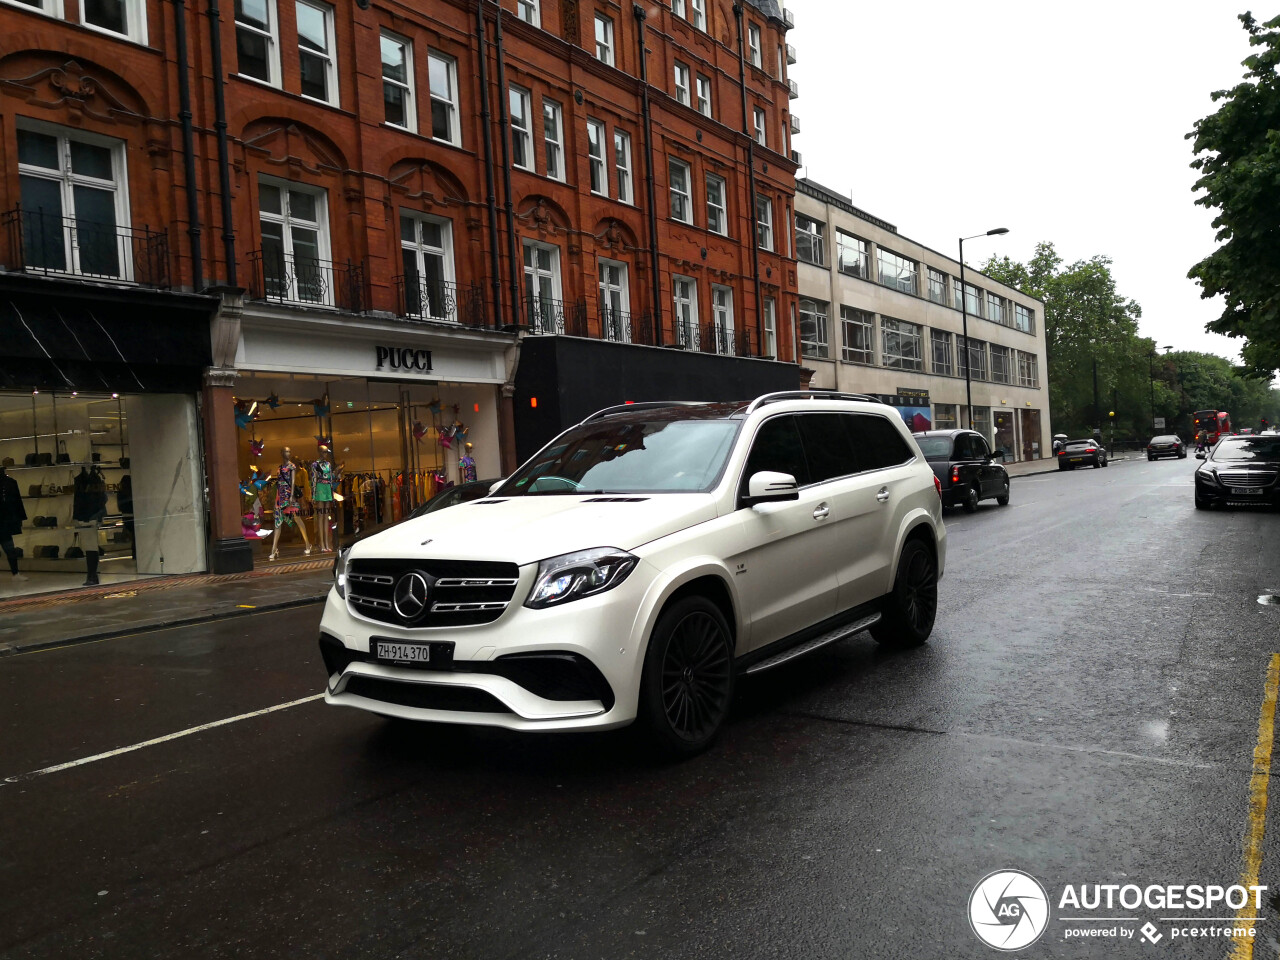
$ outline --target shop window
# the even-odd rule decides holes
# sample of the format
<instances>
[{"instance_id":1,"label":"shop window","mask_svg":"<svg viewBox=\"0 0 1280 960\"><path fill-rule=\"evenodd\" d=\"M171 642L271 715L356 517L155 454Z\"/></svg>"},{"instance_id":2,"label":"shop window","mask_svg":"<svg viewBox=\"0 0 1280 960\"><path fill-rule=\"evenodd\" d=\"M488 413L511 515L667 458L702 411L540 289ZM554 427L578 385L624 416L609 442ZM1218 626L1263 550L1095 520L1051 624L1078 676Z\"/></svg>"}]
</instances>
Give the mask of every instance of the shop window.
<instances>
[{"instance_id":1,"label":"shop window","mask_svg":"<svg viewBox=\"0 0 1280 960\"><path fill-rule=\"evenodd\" d=\"M605 125L598 120L590 119L587 122L589 167L590 173L590 188L592 193L608 196L608 178L606 172L606 161L605 152L606 132Z\"/></svg>"},{"instance_id":2,"label":"shop window","mask_svg":"<svg viewBox=\"0 0 1280 960\"><path fill-rule=\"evenodd\" d=\"M546 177L564 181L565 175L563 159L563 113L561 105L554 101L544 98L542 102L543 110L543 128Z\"/></svg>"},{"instance_id":3,"label":"shop window","mask_svg":"<svg viewBox=\"0 0 1280 960\"><path fill-rule=\"evenodd\" d=\"M712 334L714 338L714 352L723 355L734 355L734 321L733 290L727 286L712 284L712 305L713 311Z\"/></svg>"},{"instance_id":4,"label":"shop window","mask_svg":"<svg viewBox=\"0 0 1280 960\"><path fill-rule=\"evenodd\" d=\"M561 299L560 252L559 247L525 238L523 245L525 289L525 310L526 322L532 332L561 334L565 332L564 306Z\"/></svg>"},{"instance_id":5,"label":"shop window","mask_svg":"<svg viewBox=\"0 0 1280 960\"><path fill-rule=\"evenodd\" d=\"M144 0L81 0L81 21L85 26L121 36L143 44L147 43L146 13Z\"/></svg>"},{"instance_id":6,"label":"shop window","mask_svg":"<svg viewBox=\"0 0 1280 960\"><path fill-rule=\"evenodd\" d=\"M972 411L972 419L971 428L985 439L989 446L992 439L991 408L986 406L973 406Z\"/></svg>"},{"instance_id":7,"label":"shop window","mask_svg":"<svg viewBox=\"0 0 1280 960\"><path fill-rule=\"evenodd\" d=\"M631 140L629 134L614 129L614 157L617 193L617 200L629 204L633 203L631 163Z\"/></svg>"},{"instance_id":8,"label":"shop window","mask_svg":"<svg viewBox=\"0 0 1280 960\"><path fill-rule=\"evenodd\" d=\"M147 283L147 266L153 258L156 235L130 229L126 193L124 142L34 122L17 130L23 262L26 269L121 280L135 280L135 261L141 269L136 279Z\"/></svg>"},{"instance_id":9,"label":"shop window","mask_svg":"<svg viewBox=\"0 0 1280 960\"><path fill-rule=\"evenodd\" d=\"M335 307L334 272L329 257L329 246L326 192L317 188L263 177L259 184L260 227L262 240L259 262L263 289L268 299Z\"/></svg>"},{"instance_id":10,"label":"shop window","mask_svg":"<svg viewBox=\"0 0 1280 960\"><path fill-rule=\"evenodd\" d=\"M956 404L934 404L933 429L939 430L958 429L958 408Z\"/></svg>"},{"instance_id":11,"label":"shop window","mask_svg":"<svg viewBox=\"0 0 1280 960\"><path fill-rule=\"evenodd\" d=\"M275 86L280 86L280 70L278 46L278 20L275 0L235 0L235 15L238 69L240 75L250 77Z\"/></svg>"},{"instance_id":12,"label":"shop window","mask_svg":"<svg viewBox=\"0 0 1280 960\"><path fill-rule=\"evenodd\" d=\"M384 32L381 36L381 48L384 102L384 116L386 123L412 131L416 131L417 123L414 97L412 44L408 41Z\"/></svg>"},{"instance_id":13,"label":"shop window","mask_svg":"<svg viewBox=\"0 0 1280 960\"><path fill-rule=\"evenodd\" d=\"M598 263L599 307L603 339L619 342L631 342L630 305L628 282L628 269L627 264L602 258Z\"/></svg>"},{"instance_id":14,"label":"shop window","mask_svg":"<svg viewBox=\"0 0 1280 960\"><path fill-rule=\"evenodd\" d=\"M403 315L411 318L457 321L458 291L455 283L452 226L451 221L414 213L400 213L400 227L403 275L400 279L403 296Z\"/></svg>"},{"instance_id":15,"label":"shop window","mask_svg":"<svg viewBox=\"0 0 1280 960\"><path fill-rule=\"evenodd\" d=\"M297 0L296 11L301 89L303 96L334 105L338 105L337 72L334 44L334 9L327 4L314 3L307 0Z\"/></svg>"},{"instance_id":16,"label":"shop window","mask_svg":"<svg viewBox=\"0 0 1280 960\"><path fill-rule=\"evenodd\" d=\"M512 163L515 167L533 172L535 168L531 142L530 105L530 92L511 85L509 92L509 101L512 157Z\"/></svg>"},{"instance_id":17,"label":"shop window","mask_svg":"<svg viewBox=\"0 0 1280 960\"><path fill-rule=\"evenodd\" d=\"M431 50L428 55L429 80L432 116L432 138L460 146L458 116L456 60Z\"/></svg>"},{"instance_id":18,"label":"shop window","mask_svg":"<svg viewBox=\"0 0 1280 960\"><path fill-rule=\"evenodd\" d=\"M676 275L672 277L673 289L674 314L673 319L675 343L679 348L696 351L700 348L700 342L697 285L693 278Z\"/></svg>"}]
</instances>

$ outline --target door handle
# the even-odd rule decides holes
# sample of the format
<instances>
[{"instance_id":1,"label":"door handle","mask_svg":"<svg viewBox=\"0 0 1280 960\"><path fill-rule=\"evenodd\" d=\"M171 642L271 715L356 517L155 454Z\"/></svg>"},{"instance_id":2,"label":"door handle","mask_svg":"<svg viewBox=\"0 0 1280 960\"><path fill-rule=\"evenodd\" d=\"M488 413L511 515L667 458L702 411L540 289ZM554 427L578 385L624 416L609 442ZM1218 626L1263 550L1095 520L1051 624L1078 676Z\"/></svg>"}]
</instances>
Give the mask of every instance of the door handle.
<instances>
[{"instance_id":1,"label":"door handle","mask_svg":"<svg viewBox=\"0 0 1280 960\"><path fill-rule=\"evenodd\" d=\"M886 502L891 498L887 487L883 487L876 493L876 498L878 502L882 503Z\"/></svg>"},{"instance_id":2,"label":"door handle","mask_svg":"<svg viewBox=\"0 0 1280 960\"><path fill-rule=\"evenodd\" d=\"M813 518L816 520L824 520L829 514L829 507L825 502L820 504L813 512Z\"/></svg>"}]
</instances>

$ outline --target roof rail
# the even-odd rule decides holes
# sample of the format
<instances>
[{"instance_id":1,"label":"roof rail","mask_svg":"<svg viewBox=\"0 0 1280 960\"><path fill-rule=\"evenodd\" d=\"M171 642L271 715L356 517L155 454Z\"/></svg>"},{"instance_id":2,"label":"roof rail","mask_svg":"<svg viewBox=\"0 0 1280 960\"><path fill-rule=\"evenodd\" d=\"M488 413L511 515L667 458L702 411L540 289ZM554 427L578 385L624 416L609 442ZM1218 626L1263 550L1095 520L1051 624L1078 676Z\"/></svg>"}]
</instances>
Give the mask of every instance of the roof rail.
<instances>
[{"instance_id":1,"label":"roof rail","mask_svg":"<svg viewBox=\"0 0 1280 960\"><path fill-rule=\"evenodd\" d=\"M763 395L751 402L746 411L748 415L766 404L796 399L832 399L879 403L884 402L871 395L847 393L821 388L814 389L776 392Z\"/></svg>"},{"instance_id":2,"label":"roof rail","mask_svg":"<svg viewBox=\"0 0 1280 960\"><path fill-rule=\"evenodd\" d=\"M585 424L594 420L616 413L649 409L700 405L706 401L644 401L610 406L594 412L582 420L580 424Z\"/></svg>"}]
</instances>

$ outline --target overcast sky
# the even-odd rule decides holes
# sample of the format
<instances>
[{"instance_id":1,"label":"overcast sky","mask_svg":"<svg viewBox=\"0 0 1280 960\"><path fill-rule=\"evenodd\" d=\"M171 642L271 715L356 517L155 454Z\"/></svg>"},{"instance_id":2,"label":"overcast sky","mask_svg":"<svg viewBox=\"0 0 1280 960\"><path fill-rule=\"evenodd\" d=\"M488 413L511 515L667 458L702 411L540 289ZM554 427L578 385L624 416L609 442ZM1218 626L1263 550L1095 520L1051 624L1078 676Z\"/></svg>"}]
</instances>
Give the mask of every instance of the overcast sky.
<instances>
[{"instance_id":1,"label":"overcast sky","mask_svg":"<svg viewBox=\"0 0 1280 960\"><path fill-rule=\"evenodd\" d=\"M792 146L803 153L802 174L849 196L855 205L896 225L903 235L955 257L957 238L1005 225L1010 234L966 242L966 262L978 266L993 252L1026 262L1038 241L1052 241L1067 263L1101 254L1111 258L1119 292L1142 305L1140 332L1176 349L1204 350L1238 360L1238 342L1203 331L1221 309L1219 300L1203 300L1186 271L1215 247L1211 212L1193 205L1190 141L1183 139L1195 121L1212 112L1211 91L1231 87L1241 79L1249 43L1236 15L1251 7L1222 0L1108 0L1051 4L1038 0L786 0L798 23L789 35L799 57L790 74L801 90L792 106L803 127ZM1260 22L1273 14L1255 5Z\"/></svg>"}]
</instances>

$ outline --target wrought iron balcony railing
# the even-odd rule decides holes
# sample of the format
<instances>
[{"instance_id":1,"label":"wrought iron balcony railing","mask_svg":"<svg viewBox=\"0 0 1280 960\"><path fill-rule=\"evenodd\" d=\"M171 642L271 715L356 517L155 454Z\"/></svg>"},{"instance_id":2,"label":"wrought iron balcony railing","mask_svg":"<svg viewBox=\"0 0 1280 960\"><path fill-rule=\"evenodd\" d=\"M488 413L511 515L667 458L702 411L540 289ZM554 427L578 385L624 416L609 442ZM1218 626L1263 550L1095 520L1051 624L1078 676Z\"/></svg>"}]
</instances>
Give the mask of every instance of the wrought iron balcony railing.
<instances>
[{"instance_id":1,"label":"wrought iron balcony railing","mask_svg":"<svg viewBox=\"0 0 1280 960\"><path fill-rule=\"evenodd\" d=\"M524 301L523 322L533 334L554 334L587 337L586 302L580 300L573 303L535 296L527 296Z\"/></svg>"},{"instance_id":2,"label":"wrought iron balcony railing","mask_svg":"<svg viewBox=\"0 0 1280 960\"><path fill-rule=\"evenodd\" d=\"M481 328L490 326L483 285L476 284L466 287L449 282L428 280L416 275L394 277L398 299L398 315L411 320L428 320L456 323L475 328Z\"/></svg>"},{"instance_id":3,"label":"wrought iron balcony railing","mask_svg":"<svg viewBox=\"0 0 1280 960\"><path fill-rule=\"evenodd\" d=\"M712 322L706 325L702 337L701 349L705 352L728 356L734 355L734 330L730 327Z\"/></svg>"},{"instance_id":4,"label":"wrought iron balcony railing","mask_svg":"<svg viewBox=\"0 0 1280 960\"><path fill-rule=\"evenodd\" d=\"M65 216L39 208L31 209L18 206L0 215L8 242L5 264L11 268L49 275L118 281L159 288L169 288L169 257L167 232Z\"/></svg>"},{"instance_id":5,"label":"wrought iron balcony railing","mask_svg":"<svg viewBox=\"0 0 1280 960\"><path fill-rule=\"evenodd\" d=\"M260 250L249 253L251 299L330 308L360 313L367 309L366 280L364 265L351 260L341 263L285 253L279 250Z\"/></svg>"},{"instance_id":6,"label":"wrought iron balcony railing","mask_svg":"<svg viewBox=\"0 0 1280 960\"><path fill-rule=\"evenodd\" d=\"M627 343L632 343L632 318L629 312L618 310L606 302L599 304L599 313L601 333L601 338L608 341Z\"/></svg>"},{"instance_id":7,"label":"wrought iron balcony railing","mask_svg":"<svg viewBox=\"0 0 1280 960\"><path fill-rule=\"evenodd\" d=\"M698 324L694 321L681 318L676 318L673 324L673 340L672 345L681 349L695 351L700 350L700 332Z\"/></svg>"}]
</instances>

